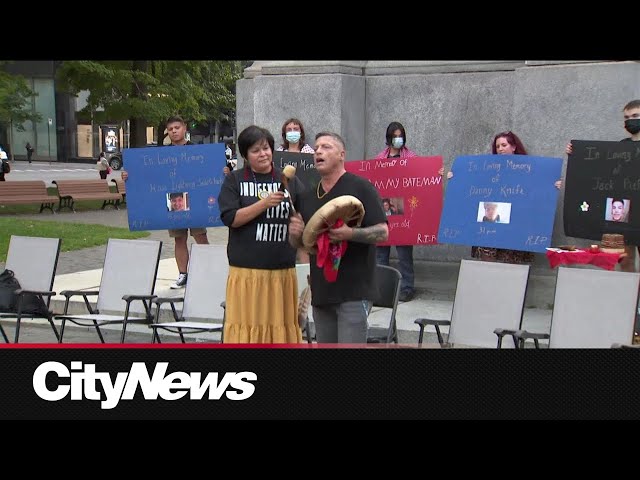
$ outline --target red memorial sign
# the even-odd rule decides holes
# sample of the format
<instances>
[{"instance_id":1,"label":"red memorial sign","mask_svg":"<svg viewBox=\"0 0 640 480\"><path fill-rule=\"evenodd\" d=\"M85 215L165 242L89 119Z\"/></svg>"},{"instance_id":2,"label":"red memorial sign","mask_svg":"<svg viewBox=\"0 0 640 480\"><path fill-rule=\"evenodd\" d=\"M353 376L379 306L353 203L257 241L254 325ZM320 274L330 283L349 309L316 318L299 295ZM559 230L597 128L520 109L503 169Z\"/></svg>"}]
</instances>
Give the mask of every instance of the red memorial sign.
<instances>
[{"instance_id":1,"label":"red memorial sign","mask_svg":"<svg viewBox=\"0 0 640 480\"><path fill-rule=\"evenodd\" d=\"M379 245L413 245L436 244L443 201L442 177L437 172L443 166L442 156L433 156L429 157L394 158L344 162L347 171L368 179L377 189L381 196L389 224L389 241Z\"/></svg>"}]
</instances>

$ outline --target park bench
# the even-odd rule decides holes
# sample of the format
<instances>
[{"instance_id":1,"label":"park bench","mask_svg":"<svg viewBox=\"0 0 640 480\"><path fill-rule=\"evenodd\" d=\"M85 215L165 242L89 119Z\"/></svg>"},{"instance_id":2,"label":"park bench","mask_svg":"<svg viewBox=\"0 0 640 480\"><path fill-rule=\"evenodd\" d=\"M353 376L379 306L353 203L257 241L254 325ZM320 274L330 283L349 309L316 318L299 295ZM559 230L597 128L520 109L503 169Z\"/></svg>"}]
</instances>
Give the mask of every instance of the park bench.
<instances>
[{"instance_id":1,"label":"park bench","mask_svg":"<svg viewBox=\"0 0 640 480\"><path fill-rule=\"evenodd\" d=\"M86 180L58 180L53 182L58 188L59 203L58 212L63 208L68 208L75 212L74 205L76 201L97 200L103 200L103 204L101 208L103 209L108 205L113 205L116 210L123 196L119 193L112 193L106 179L102 179Z\"/></svg>"},{"instance_id":2,"label":"park bench","mask_svg":"<svg viewBox=\"0 0 640 480\"><path fill-rule=\"evenodd\" d=\"M126 188L125 181L120 178L116 179L117 178L114 178L110 181L115 184L117 193L118 193L122 195L122 200L119 204L126 205Z\"/></svg>"},{"instance_id":3,"label":"park bench","mask_svg":"<svg viewBox=\"0 0 640 480\"><path fill-rule=\"evenodd\" d=\"M53 205L59 199L55 196L49 195L47 189L45 182L41 180L33 181L10 181L0 182L0 205L25 204L41 204L40 209L40 213L46 208L51 210L54 214Z\"/></svg>"}]
</instances>

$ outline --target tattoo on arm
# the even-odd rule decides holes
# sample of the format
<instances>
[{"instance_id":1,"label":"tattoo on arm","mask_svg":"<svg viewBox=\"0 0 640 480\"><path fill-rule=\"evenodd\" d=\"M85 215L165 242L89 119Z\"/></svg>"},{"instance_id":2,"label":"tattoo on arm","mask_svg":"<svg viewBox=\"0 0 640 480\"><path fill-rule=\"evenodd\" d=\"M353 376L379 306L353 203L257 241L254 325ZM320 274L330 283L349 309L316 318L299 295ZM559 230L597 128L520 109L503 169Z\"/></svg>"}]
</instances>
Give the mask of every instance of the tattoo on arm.
<instances>
[{"instance_id":1,"label":"tattoo on arm","mask_svg":"<svg viewBox=\"0 0 640 480\"><path fill-rule=\"evenodd\" d=\"M374 244L387 240L387 236L385 226L382 224L377 224L369 227L359 228L353 228L353 234L351 240L356 242Z\"/></svg>"}]
</instances>

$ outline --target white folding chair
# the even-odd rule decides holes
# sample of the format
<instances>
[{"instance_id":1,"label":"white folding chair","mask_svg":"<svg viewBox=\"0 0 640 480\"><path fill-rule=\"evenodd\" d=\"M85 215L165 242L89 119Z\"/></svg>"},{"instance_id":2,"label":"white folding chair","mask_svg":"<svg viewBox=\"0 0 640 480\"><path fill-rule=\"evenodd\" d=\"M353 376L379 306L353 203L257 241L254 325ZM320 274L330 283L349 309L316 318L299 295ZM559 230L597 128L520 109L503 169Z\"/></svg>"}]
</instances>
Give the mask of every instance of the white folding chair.
<instances>
[{"instance_id":1,"label":"white folding chair","mask_svg":"<svg viewBox=\"0 0 640 480\"><path fill-rule=\"evenodd\" d=\"M424 328L428 325L434 325L441 346L452 346L456 344L477 347L494 348L495 344L494 330L503 334L513 334L521 327L529 270L530 266L462 259L460 266L451 320L435 320L422 318L413 321L420 326L419 345L423 340ZM449 326L447 341L445 343L439 326ZM498 346L501 347L502 337L499 335ZM514 341L514 345L504 345L513 348L517 346Z\"/></svg>"},{"instance_id":2,"label":"white folding chair","mask_svg":"<svg viewBox=\"0 0 640 480\"><path fill-rule=\"evenodd\" d=\"M151 300L155 298L154 291L162 244L162 241L146 240L109 239L106 250L99 291L70 290L62 291L61 295L66 296L64 311L62 315L56 315L55 320L61 320L60 342L62 342L66 320L81 326L94 326L102 343L105 343L100 326L114 324L122 324L121 342L124 343L127 323L151 323L153 319L151 308ZM89 314L68 314L70 297L82 295ZM144 311L135 311L134 301L141 301ZM88 297L98 295L95 307L91 306ZM143 317L135 316L144 313ZM124 310L124 315L118 313Z\"/></svg>"},{"instance_id":3,"label":"white folding chair","mask_svg":"<svg viewBox=\"0 0 640 480\"><path fill-rule=\"evenodd\" d=\"M310 273L310 264L306 263L296 264L297 286L299 301L304 288L308 285L308 277ZM302 328L303 334L306 338L308 343L313 343L314 334L313 323L313 307L308 306L306 322Z\"/></svg>"},{"instance_id":4,"label":"white folding chair","mask_svg":"<svg viewBox=\"0 0 640 480\"><path fill-rule=\"evenodd\" d=\"M185 343L184 333L222 332L224 324L224 311L221 305L225 300L228 271L228 261L225 246L202 244L192 244L189 258L187 283L184 297L173 297L157 298L152 302L156 304L156 312L153 323L148 326L153 329L153 342L161 341L157 329L179 334L181 341ZM161 313L161 305L165 303L169 303L175 321L165 322L160 321ZM182 303L182 311L178 315L175 304ZM191 321L191 319L205 319L208 321ZM214 320L223 317L222 323Z\"/></svg>"},{"instance_id":5,"label":"white folding chair","mask_svg":"<svg viewBox=\"0 0 640 480\"><path fill-rule=\"evenodd\" d=\"M558 269L550 333L540 333L524 331L516 331L516 337L523 347L527 339L533 339L537 348L539 339L548 339L550 348L609 348L614 344L627 344L632 342L638 302L638 290L640 282L640 274L636 273L564 267Z\"/></svg>"},{"instance_id":6,"label":"white folding chair","mask_svg":"<svg viewBox=\"0 0 640 480\"><path fill-rule=\"evenodd\" d=\"M14 341L18 344L21 322L25 318L46 318L54 331L57 341L60 337L53 321L53 313L49 311L38 314L28 313L27 309L23 308L33 296L39 298L46 306L47 311L49 306L51 297L56 294L52 291L61 243L59 238L32 237L12 235L10 240L5 269L13 271L15 277L22 288L16 292L18 299L17 307L15 312L4 311L0 313L0 318L16 318L15 337ZM0 324L0 333L8 344L8 337Z\"/></svg>"}]
</instances>

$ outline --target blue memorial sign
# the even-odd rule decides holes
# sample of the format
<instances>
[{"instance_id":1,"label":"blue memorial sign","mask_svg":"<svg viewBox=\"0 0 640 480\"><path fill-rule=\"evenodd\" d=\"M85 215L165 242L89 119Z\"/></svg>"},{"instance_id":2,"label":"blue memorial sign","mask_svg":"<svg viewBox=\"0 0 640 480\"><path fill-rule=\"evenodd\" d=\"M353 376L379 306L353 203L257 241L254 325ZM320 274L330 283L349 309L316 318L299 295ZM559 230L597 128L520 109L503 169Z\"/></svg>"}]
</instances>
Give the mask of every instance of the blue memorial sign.
<instances>
[{"instance_id":1,"label":"blue memorial sign","mask_svg":"<svg viewBox=\"0 0 640 480\"><path fill-rule=\"evenodd\" d=\"M603 233L616 233L624 235L626 244L640 245L640 142L626 141L617 142L603 141L586 141L572 140L573 152L568 158L565 187L564 206L564 229L567 236L587 239L600 240Z\"/></svg>"},{"instance_id":2,"label":"blue memorial sign","mask_svg":"<svg viewBox=\"0 0 640 480\"><path fill-rule=\"evenodd\" d=\"M543 252L550 246L558 194L558 190L553 184L561 178L562 159L521 155L478 155L457 157L452 166L453 177L448 181L438 236L439 243L470 245L511 249L534 252Z\"/></svg>"},{"instance_id":3,"label":"blue memorial sign","mask_svg":"<svg viewBox=\"0 0 640 480\"><path fill-rule=\"evenodd\" d=\"M223 168L226 164L225 144L207 144L125 149L123 153L124 164L129 176L127 180L127 206L130 231L222 226L217 198L224 180Z\"/></svg>"}]
</instances>

